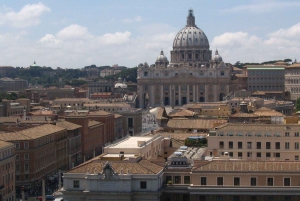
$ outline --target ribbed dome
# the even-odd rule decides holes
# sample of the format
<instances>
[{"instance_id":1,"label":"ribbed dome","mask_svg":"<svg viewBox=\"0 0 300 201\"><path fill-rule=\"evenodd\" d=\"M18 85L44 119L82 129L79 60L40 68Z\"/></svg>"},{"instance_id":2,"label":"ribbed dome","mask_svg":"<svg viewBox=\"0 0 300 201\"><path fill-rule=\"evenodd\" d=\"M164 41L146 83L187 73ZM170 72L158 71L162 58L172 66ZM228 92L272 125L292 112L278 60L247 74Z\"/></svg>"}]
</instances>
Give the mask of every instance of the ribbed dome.
<instances>
[{"instance_id":1,"label":"ribbed dome","mask_svg":"<svg viewBox=\"0 0 300 201\"><path fill-rule=\"evenodd\" d=\"M218 54L218 50L216 50L215 55L212 59L213 61L218 62L219 62L223 61L221 56Z\"/></svg>"},{"instance_id":2,"label":"ribbed dome","mask_svg":"<svg viewBox=\"0 0 300 201\"><path fill-rule=\"evenodd\" d=\"M173 47L174 49L179 48L190 47L205 48L209 48L209 43L207 38L204 32L195 25L195 18L193 14L193 10L189 10L189 14L187 18L187 25L182 29L178 32L175 38L173 43Z\"/></svg>"},{"instance_id":3,"label":"ribbed dome","mask_svg":"<svg viewBox=\"0 0 300 201\"><path fill-rule=\"evenodd\" d=\"M166 56L164 54L162 50L160 54L157 58L156 61L159 62L168 62L168 60Z\"/></svg>"}]
</instances>

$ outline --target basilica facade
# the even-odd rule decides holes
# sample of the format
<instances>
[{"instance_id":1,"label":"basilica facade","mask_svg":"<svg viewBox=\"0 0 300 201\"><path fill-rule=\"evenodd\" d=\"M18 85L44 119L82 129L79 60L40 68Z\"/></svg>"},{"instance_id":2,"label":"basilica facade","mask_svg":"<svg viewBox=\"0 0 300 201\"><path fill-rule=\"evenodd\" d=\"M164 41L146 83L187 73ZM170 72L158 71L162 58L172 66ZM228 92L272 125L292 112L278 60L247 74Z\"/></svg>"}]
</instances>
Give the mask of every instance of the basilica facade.
<instances>
[{"instance_id":1,"label":"basilica facade","mask_svg":"<svg viewBox=\"0 0 300 201\"><path fill-rule=\"evenodd\" d=\"M141 64L138 67L137 79L139 98L139 105L141 108L162 106L162 105L181 106L188 103L205 102L213 102L222 100L229 92L229 87L231 78L230 67L223 62L222 58L216 50L213 56L209 46L209 42L204 32L196 26L193 10L189 10L186 26L176 34L173 44L173 49L170 53L170 60L165 56L163 50L157 58L155 64L149 66L147 63Z\"/></svg>"}]
</instances>

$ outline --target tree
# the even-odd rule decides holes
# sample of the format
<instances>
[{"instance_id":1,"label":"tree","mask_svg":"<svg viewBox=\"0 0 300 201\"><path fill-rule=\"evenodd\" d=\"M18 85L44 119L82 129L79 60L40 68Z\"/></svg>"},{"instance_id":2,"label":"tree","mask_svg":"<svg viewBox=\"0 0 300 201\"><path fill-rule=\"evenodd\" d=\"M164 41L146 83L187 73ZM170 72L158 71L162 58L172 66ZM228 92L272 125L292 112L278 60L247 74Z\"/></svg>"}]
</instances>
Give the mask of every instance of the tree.
<instances>
[{"instance_id":1,"label":"tree","mask_svg":"<svg viewBox=\"0 0 300 201\"><path fill-rule=\"evenodd\" d=\"M292 62L292 59L284 59L284 62Z\"/></svg>"},{"instance_id":2,"label":"tree","mask_svg":"<svg viewBox=\"0 0 300 201\"><path fill-rule=\"evenodd\" d=\"M298 98L296 104L296 112L299 111L300 111L300 98Z\"/></svg>"}]
</instances>

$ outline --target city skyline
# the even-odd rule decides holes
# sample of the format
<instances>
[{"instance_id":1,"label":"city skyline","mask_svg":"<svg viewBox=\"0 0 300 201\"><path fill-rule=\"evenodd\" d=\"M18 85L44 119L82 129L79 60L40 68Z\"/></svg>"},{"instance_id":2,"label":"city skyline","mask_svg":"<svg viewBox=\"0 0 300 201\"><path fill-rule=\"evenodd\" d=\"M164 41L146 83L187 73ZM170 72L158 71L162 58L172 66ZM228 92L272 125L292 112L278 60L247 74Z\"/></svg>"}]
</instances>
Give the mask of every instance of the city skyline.
<instances>
[{"instance_id":1,"label":"city skyline","mask_svg":"<svg viewBox=\"0 0 300 201\"><path fill-rule=\"evenodd\" d=\"M300 17L296 14L300 6L300 2L294 1L231 1L223 4L218 1L190 1L183 3L179 1L165 1L137 2L128 0L123 2L112 1L106 2L91 1L87 2L55 1L48 2L44 1L3 1L0 10L1 19L0 24L1 29L0 34L1 54L0 65L22 66L27 67L35 61L41 66L46 66L68 68L80 68L94 64L98 66L119 64L123 66L132 67L136 66L140 63L146 62L153 64L160 51L163 50L170 61L170 52L174 38L177 32L185 26L188 9L193 9L197 26L202 29L208 38L211 51L218 49L225 62L233 63L237 61L246 62L259 62L289 58L293 60L297 58L300 48Z\"/></svg>"}]
</instances>

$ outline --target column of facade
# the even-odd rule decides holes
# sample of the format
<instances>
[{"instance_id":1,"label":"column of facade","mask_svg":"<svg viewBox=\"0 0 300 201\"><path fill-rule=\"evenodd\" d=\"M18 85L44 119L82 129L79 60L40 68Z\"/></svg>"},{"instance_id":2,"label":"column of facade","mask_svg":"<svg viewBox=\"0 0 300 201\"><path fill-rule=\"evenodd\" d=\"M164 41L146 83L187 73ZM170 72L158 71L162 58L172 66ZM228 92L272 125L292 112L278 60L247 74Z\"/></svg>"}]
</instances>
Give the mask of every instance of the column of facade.
<instances>
[{"instance_id":1,"label":"column of facade","mask_svg":"<svg viewBox=\"0 0 300 201\"><path fill-rule=\"evenodd\" d=\"M199 102L199 83L195 85L196 87L195 91L196 89L196 97L195 102Z\"/></svg>"},{"instance_id":2,"label":"column of facade","mask_svg":"<svg viewBox=\"0 0 300 201\"><path fill-rule=\"evenodd\" d=\"M193 101L194 103L197 102L196 99L196 86L198 86L194 84L193 87Z\"/></svg>"},{"instance_id":3,"label":"column of facade","mask_svg":"<svg viewBox=\"0 0 300 201\"><path fill-rule=\"evenodd\" d=\"M190 97L189 99L190 93L189 84L187 84L187 98L186 96L187 101L185 102L189 103L190 101Z\"/></svg>"},{"instance_id":4,"label":"column of facade","mask_svg":"<svg viewBox=\"0 0 300 201\"><path fill-rule=\"evenodd\" d=\"M160 96L161 94L160 101L160 105L163 104L164 104L164 100L163 96L164 98L163 93L163 83L160 87L161 91L160 89Z\"/></svg>"},{"instance_id":5,"label":"column of facade","mask_svg":"<svg viewBox=\"0 0 300 201\"><path fill-rule=\"evenodd\" d=\"M149 96L150 100L149 99L150 102L150 106L153 107L155 106L155 92L154 85L150 85L149 89L150 91L149 95L150 97Z\"/></svg>"},{"instance_id":6,"label":"column of facade","mask_svg":"<svg viewBox=\"0 0 300 201\"><path fill-rule=\"evenodd\" d=\"M178 88L178 104L181 105L181 86L179 83Z\"/></svg>"},{"instance_id":7,"label":"column of facade","mask_svg":"<svg viewBox=\"0 0 300 201\"><path fill-rule=\"evenodd\" d=\"M173 105L173 100L174 102L173 97L173 92L172 85L169 85L169 105L173 106L171 105Z\"/></svg>"}]
</instances>

